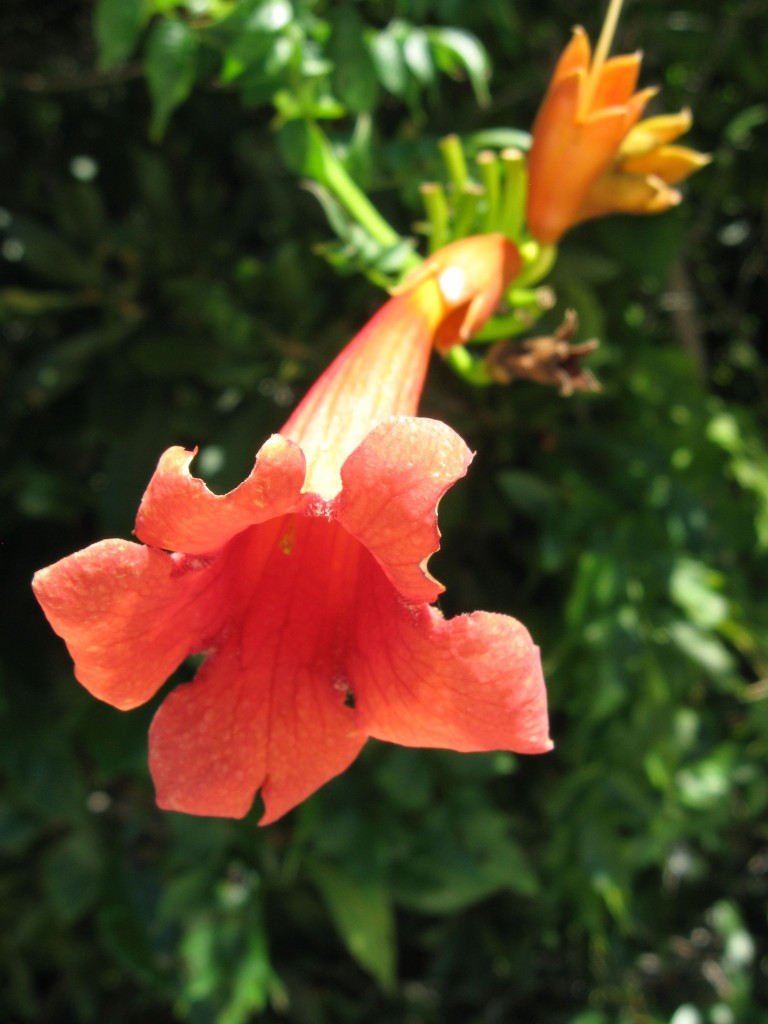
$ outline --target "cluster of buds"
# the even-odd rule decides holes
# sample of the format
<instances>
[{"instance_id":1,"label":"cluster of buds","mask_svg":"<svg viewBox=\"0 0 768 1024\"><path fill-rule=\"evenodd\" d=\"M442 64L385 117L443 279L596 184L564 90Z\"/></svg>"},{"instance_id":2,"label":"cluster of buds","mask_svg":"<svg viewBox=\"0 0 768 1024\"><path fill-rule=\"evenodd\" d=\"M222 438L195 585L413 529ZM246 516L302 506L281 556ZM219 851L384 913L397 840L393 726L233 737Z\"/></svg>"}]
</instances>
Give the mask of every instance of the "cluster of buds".
<instances>
[{"instance_id":1,"label":"cluster of buds","mask_svg":"<svg viewBox=\"0 0 768 1024\"><path fill-rule=\"evenodd\" d=\"M495 343L485 358L478 358L461 348L452 348L447 359L457 373L474 384L506 383L523 378L557 386L562 395L596 388L595 377L578 367L578 360L596 347L596 341L569 346L578 322L570 314L554 334L517 341L554 302L552 290L540 285L555 263L558 244L568 230L587 220L617 213L644 215L661 213L677 205L683 196L675 186L708 163L710 157L676 142L692 124L690 110L642 118L657 88L637 89L641 60L640 52L608 57L622 1L611 0L594 55L585 29L577 26L558 61L528 139L518 132L506 133L517 145L476 152L473 168L457 136L449 136L440 144L449 184L425 183L422 187L430 252L470 233L499 232L514 241L520 254L521 271L504 296L505 309L472 340Z\"/></svg>"}]
</instances>

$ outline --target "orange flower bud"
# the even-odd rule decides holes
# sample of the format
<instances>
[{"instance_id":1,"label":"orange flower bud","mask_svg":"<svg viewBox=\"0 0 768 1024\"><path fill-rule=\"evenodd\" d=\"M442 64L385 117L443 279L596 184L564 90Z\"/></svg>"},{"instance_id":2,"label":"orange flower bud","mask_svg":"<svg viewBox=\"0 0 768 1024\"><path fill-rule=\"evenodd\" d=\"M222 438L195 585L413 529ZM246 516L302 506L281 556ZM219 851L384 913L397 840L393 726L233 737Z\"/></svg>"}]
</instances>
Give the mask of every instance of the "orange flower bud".
<instances>
[{"instance_id":1,"label":"orange flower bud","mask_svg":"<svg viewBox=\"0 0 768 1024\"><path fill-rule=\"evenodd\" d=\"M683 147L667 145L691 127L690 110L639 120L647 104L656 91L653 87L635 92L641 59L640 52L605 59L619 9L615 1L611 6L594 58L586 31L578 26L559 60L533 127L533 142L529 157L529 192L527 206L527 226L536 241L554 245L569 228L583 220L613 212L657 213L680 202L680 192L670 187L709 162L709 157Z\"/></svg>"}]
</instances>

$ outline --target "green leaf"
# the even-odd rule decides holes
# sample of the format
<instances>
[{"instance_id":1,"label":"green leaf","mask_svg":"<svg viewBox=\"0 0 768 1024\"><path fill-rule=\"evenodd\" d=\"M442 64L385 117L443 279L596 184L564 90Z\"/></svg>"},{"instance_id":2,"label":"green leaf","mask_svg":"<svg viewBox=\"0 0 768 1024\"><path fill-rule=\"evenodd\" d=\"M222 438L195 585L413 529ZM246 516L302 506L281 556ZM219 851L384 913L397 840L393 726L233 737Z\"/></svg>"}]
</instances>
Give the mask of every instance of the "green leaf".
<instances>
[{"instance_id":1,"label":"green leaf","mask_svg":"<svg viewBox=\"0 0 768 1024\"><path fill-rule=\"evenodd\" d=\"M363 38L363 24L357 12L350 6L343 6L332 17L332 29L328 47L330 57L334 65L332 80L334 92L351 112L358 113L369 111L375 106L379 87L372 58Z\"/></svg>"},{"instance_id":2,"label":"green leaf","mask_svg":"<svg viewBox=\"0 0 768 1024\"><path fill-rule=\"evenodd\" d=\"M263 64L278 39L291 23L294 16L292 5L286 0L274 0L261 4L250 13L237 9L230 17L223 20L211 30L211 38L219 39L226 45L227 58L240 60L246 67Z\"/></svg>"},{"instance_id":3,"label":"green leaf","mask_svg":"<svg viewBox=\"0 0 768 1024\"><path fill-rule=\"evenodd\" d=\"M100 886L101 862L98 851L90 836L83 834L77 834L69 837L50 849L43 862L43 880L57 914L64 923L70 924L79 918L95 901Z\"/></svg>"},{"instance_id":4,"label":"green leaf","mask_svg":"<svg viewBox=\"0 0 768 1024\"><path fill-rule=\"evenodd\" d=\"M724 578L722 574L691 558L683 557L678 560L673 569L670 579L670 595L677 605L684 610L688 618L694 625L707 629L715 628L722 625L728 615L729 607L727 599L719 592L724 586Z\"/></svg>"},{"instance_id":5,"label":"green leaf","mask_svg":"<svg viewBox=\"0 0 768 1024\"><path fill-rule=\"evenodd\" d=\"M381 216L362 190L354 181L324 135L316 125L302 121L290 121L282 127L278 135L278 142L284 161L290 169L311 179L328 190L340 202L353 221L381 247L390 249L401 244L403 240L391 226Z\"/></svg>"},{"instance_id":6,"label":"green leaf","mask_svg":"<svg viewBox=\"0 0 768 1024\"><path fill-rule=\"evenodd\" d=\"M505 469L498 474L498 485L508 504L519 513L535 518L555 504L557 500L557 491L552 485L542 478L532 473L523 470Z\"/></svg>"},{"instance_id":7,"label":"green leaf","mask_svg":"<svg viewBox=\"0 0 768 1024\"><path fill-rule=\"evenodd\" d=\"M387 750L376 773L376 780L393 805L402 810L424 812L428 808L430 801L435 798L425 759L414 749L392 747Z\"/></svg>"},{"instance_id":8,"label":"green leaf","mask_svg":"<svg viewBox=\"0 0 768 1024\"><path fill-rule=\"evenodd\" d=\"M117 321L109 326L68 337L62 337L55 346L28 363L15 379L12 394L23 402L25 406L38 410L52 402L62 394L81 383L88 373L93 360L101 354L117 347L120 343L134 328L130 322Z\"/></svg>"},{"instance_id":9,"label":"green leaf","mask_svg":"<svg viewBox=\"0 0 768 1024\"><path fill-rule=\"evenodd\" d=\"M401 99L405 94L408 86L408 73L403 54L401 42L404 26L402 22L394 21L382 31L372 36L369 42L370 51L379 81L386 90Z\"/></svg>"},{"instance_id":10,"label":"green leaf","mask_svg":"<svg viewBox=\"0 0 768 1024\"><path fill-rule=\"evenodd\" d=\"M490 74L490 63L486 50L474 35L465 31L449 28L427 29L438 66L447 73L454 74L460 70L466 72L478 102L482 105L487 105L490 101L488 86Z\"/></svg>"},{"instance_id":11,"label":"green leaf","mask_svg":"<svg viewBox=\"0 0 768 1024\"><path fill-rule=\"evenodd\" d=\"M504 127L498 128L489 128L471 134L463 139L467 156L473 156L485 149L499 149L516 148L526 152L530 150L532 138L530 133L519 129Z\"/></svg>"},{"instance_id":12,"label":"green leaf","mask_svg":"<svg viewBox=\"0 0 768 1024\"><path fill-rule=\"evenodd\" d=\"M96 916L99 937L122 970L130 977L145 986L158 980L159 976L148 934L147 920L141 918L137 908L140 902L131 890L131 882L128 873L122 864L113 864L107 871L103 889Z\"/></svg>"},{"instance_id":13,"label":"green leaf","mask_svg":"<svg viewBox=\"0 0 768 1024\"><path fill-rule=\"evenodd\" d=\"M410 908L429 914L454 914L500 891L517 891L524 895L532 895L536 888L536 880L518 848L499 849L497 858L482 865L466 860L457 860L455 864L443 863L434 863L433 870L427 872L427 865L414 860L413 870L424 869L422 884L398 886L397 899Z\"/></svg>"},{"instance_id":14,"label":"green leaf","mask_svg":"<svg viewBox=\"0 0 768 1024\"><path fill-rule=\"evenodd\" d=\"M741 146L748 142L755 131L763 126L768 120L768 105L760 103L739 111L726 127L724 134L727 140L734 146Z\"/></svg>"},{"instance_id":15,"label":"green leaf","mask_svg":"<svg viewBox=\"0 0 768 1024\"><path fill-rule=\"evenodd\" d=\"M498 892L509 891L528 896L535 895L538 889L538 881L521 847L509 834L509 823L505 817L492 810L479 807L474 812L466 811L463 820L464 835L449 837L449 830L443 825L438 843L434 834L424 834L424 841L431 840L422 850L413 854L397 879L395 897L399 903L418 911L431 914L453 914Z\"/></svg>"},{"instance_id":16,"label":"green leaf","mask_svg":"<svg viewBox=\"0 0 768 1024\"><path fill-rule=\"evenodd\" d=\"M403 54L407 67L416 79L424 85L431 85L435 79L435 68L427 34L423 29L413 28L406 36L403 47Z\"/></svg>"},{"instance_id":17,"label":"green leaf","mask_svg":"<svg viewBox=\"0 0 768 1024\"><path fill-rule=\"evenodd\" d=\"M171 916L182 915L185 922L184 933L177 947L185 969L185 981L179 994L179 1003L185 1019L200 1020L215 1020L220 1024L245 1024L262 1011L273 994L281 997L279 982L270 965L267 937L259 900L255 893L259 878L245 873L241 878L225 880L216 888L215 901L211 902L210 883L199 877L190 888L186 879L175 880L176 893L172 901L178 906ZM207 908L202 911L193 909L201 896ZM166 902L164 916L172 906Z\"/></svg>"},{"instance_id":18,"label":"green leaf","mask_svg":"<svg viewBox=\"0 0 768 1024\"><path fill-rule=\"evenodd\" d=\"M226 1005L218 1017L218 1024L245 1024L266 1008L273 974L269 958L266 933L263 928L257 928L248 932L245 947L240 961L235 971Z\"/></svg>"},{"instance_id":19,"label":"green leaf","mask_svg":"<svg viewBox=\"0 0 768 1024\"><path fill-rule=\"evenodd\" d=\"M380 881L361 881L327 864L313 864L310 872L323 897L336 927L349 952L360 965L371 974L385 991L392 991L395 982L396 956L394 917L391 895Z\"/></svg>"},{"instance_id":20,"label":"green leaf","mask_svg":"<svg viewBox=\"0 0 768 1024\"><path fill-rule=\"evenodd\" d=\"M0 854L7 856L17 856L25 850L38 835L40 831L39 825L31 818L22 814L7 800L0 800Z\"/></svg>"},{"instance_id":21,"label":"green leaf","mask_svg":"<svg viewBox=\"0 0 768 1024\"><path fill-rule=\"evenodd\" d=\"M20 728L9 729L10 717L0 735L0 763L9 780L9 790L20 808L57 826L66 821L75 819L82 811L85 803L85 794L80 773L73 752L63 740L57 742L50 736Z\"/></svg>"},{"instance_id":22,"label":"green leaf","mask_svg":"<svg viewBox=\"0 0 768 1024\"><path fill-rule=\"evenodd\" d=\"M19 243L22 248L22 257L24 266L46 278L64 285L84 286L96 284L100 276L98 265L94 262L88 262L80 254L65 238L49 228L29 218L13 215L7 229L8 239Z\"/></svg>"},{"instance_id":23,"label":"green leaf","mask_svg":"<svg viewBox=\"0 0 768 1024\"><path fill-rule=\"evenodd\" d=\"M156 142L162 137L171 114L188 96L194 83L199 42L197 36L187 24L180 20L171 19L157 22L151 33L147 45L145 68L149 90L153 103L153 111L149 136Z\"/></svg>"},{"instance_id":24,"label":"green leaf","mask_svg":"<svg viewBox=\"0 0 768 1024\"><path fill-rule=\"evenodd\" d=\"M731 785L731 779L733 772L733 751L729 748L717 751L710 757L680 770L675 777L679 801L685 806L698 810L704 810L721 804L727 798Z\"/></svg>"},{"instance_id":25,"label":"green leaf","mask_svg":"<svg viewBox=\"0 0 768 1024\"><path fill-rule=\"evenodd\" d=\"M579 558L578 564L565 612L566 620L569 624L579 629L590 619L595 608L613 608L619 591L620 573L613 552L583 551Z\"/></svg>"},{"instance_id":26,"label":"green leaf","mask_svg":"<svg viewBox=\"0 0 768 1024\"><path fill-rule=\"evenodd\" d=\"M730 456L729 472L743 489L751 493L756 500L755 528L760 549L768 548L768 455L762 442L756 435L754 425L741 421L734 413L717 405L707 429L707 437Z\"/></svg>"},{"instance_id":27,"label":"green leaf","mask_svg":"<svg viewBox=\"0 0 768 1024\"><path fill-rule=\"evenodd\" d=\"M675 645L694 662L715 677L722 677L734 671L734 659L728 648L715 637L687 622L674 622L669 628L670 637Z\"/></svg>"},{"instance_id":28,"label":"green leaf","mask_svg":"<svg viewBox=\"0 0 768 1024\"><path fill-rule=\"evenodd\" d=\"M295 16L293 7L289 0L268 0L257 4L251 13L246 18L246 28L269 33L279 32L291 23Z\"/></svg>"},{"instance_id":29,"label":"green leaf","mask_svg":"<svg viewBox=\"0 0 768 1024\"><path fill-rule=\"evenodd\" d=\"M125 61L135 48L141 26L142 0L98 0L94 16L94 32L99 53L99 69L106 70Z\"/></svg>"}]
</instances>

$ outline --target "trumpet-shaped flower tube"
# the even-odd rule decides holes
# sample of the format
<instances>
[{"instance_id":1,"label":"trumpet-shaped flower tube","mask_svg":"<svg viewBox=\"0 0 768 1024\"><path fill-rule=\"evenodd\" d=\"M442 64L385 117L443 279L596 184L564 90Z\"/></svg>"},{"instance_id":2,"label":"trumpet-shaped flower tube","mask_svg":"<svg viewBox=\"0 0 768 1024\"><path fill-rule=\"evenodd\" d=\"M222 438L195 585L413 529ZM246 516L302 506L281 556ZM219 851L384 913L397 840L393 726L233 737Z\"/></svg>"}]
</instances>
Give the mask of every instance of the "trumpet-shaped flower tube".
<instances>
[{"instance_id":1,"label":"trumpet-shaped flower tube","mask_svg":"<svg viewBox=\"0 0 768 1024\"><path fill-rule=\"evenodd\" d=\"M140 505L135 530L140 544L113 539L99 542L35 574L34 591L53 628L67 641L79 681L94 695L124 710L148 701L188 655L206 655L194 680L171 691L157 711L150 730L150 765L160 807L189 813L241 817L260 789L265 807L262 825L278 818L352 763L368 736L405 745L472 751L502 749L535 754L549 749L545 692L538 652L525 628L511 617L479 612L446 620L432 605L443 588L424 567L440 541L435 508L444 491L465 473L472 455L457 434L440 422L414 417L431 347L438 336L444 346L462 340L467 321L477 327L488 302L519 268L515 247L498 235L461 241L431 258L418 278L387 302L317 381L281 431L264 444L247 479L226 495L215 495L188 470L195 453L172 447L162 456Z\"/></svg>"},{"instance_id":2,"label":"trumpet-shaped flower tube","mask_svg":"<svg viewBox=\"0 0 768 1024\"><path fill-rule=\"evenodd\" d=\"M533 126L533 143L529 156L529 187L526 215L528 229L538 242L555 245L569 228L586 219L614 212L659 213L680 202L680 193L671 187L707 163L709 158L684 147L666 145L690 127L689 112L639 120L656 89L636 90L641 58L640 52L603 59L608 40L604 33L593 59L589 39L583 28L577 27L559 60Z\"/></svg>"}]
</instances>

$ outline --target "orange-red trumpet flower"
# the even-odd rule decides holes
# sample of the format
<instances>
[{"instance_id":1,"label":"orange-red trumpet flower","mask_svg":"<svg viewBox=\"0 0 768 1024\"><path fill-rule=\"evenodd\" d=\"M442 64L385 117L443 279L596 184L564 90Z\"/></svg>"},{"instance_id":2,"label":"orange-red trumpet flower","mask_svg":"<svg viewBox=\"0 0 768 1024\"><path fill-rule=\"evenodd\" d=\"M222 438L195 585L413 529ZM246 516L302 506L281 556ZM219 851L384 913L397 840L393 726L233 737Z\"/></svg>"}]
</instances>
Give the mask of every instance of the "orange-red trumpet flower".
<instances>
[{"instance_id":1,"label":"orange-red trumpet flower","mask_svg":"<svg viewBox=\"0 0 768 1024\"><path fill-rule=\"evenodd\" d=\"M538 652L524 626L508 616L478 612L446 620L432 604L443 589L424 567L438 543L436 505L447 488L465 473L472 456L461 438L444 424L415 416L431 346L462 341L468 319L476 328L491 311L490 300L519 265L514 245L497 235L462 241L433 256L417 279L385 304L317 381L281 431L262 446L251 474L234 491L217 496L188 471L195 453L172 447L162 456L140 505L135 531L141 544L115 539L99 542L37 573L33 589L49 621L68 645L79 681L96 696L124 710L148 701L190 653L206 655L194 681L173 690L160 706L150 729L150 766L160 807L195 814L242 817L260 789L265 807L262 825L275 820L350 765L369 736L405 745L472 751L503 749L532 754L550 750L545 693Z\"/></svg>"}]
</instances>

